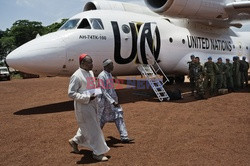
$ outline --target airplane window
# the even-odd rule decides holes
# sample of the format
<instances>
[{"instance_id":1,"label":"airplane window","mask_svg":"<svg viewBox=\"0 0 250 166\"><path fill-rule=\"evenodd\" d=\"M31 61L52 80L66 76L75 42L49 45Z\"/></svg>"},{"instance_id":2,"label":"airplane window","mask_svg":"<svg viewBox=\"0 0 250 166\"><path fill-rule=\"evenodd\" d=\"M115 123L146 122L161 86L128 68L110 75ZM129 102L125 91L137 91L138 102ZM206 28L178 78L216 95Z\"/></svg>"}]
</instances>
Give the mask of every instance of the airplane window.
<instances>
[{"instance_id":1,"label":"airplane window","mask_svg":"<svg viewBox=\"0 0 250 166\"><path fill-rule=\"evenodd\" d=\"M61 27L59 30L66 30L75 28L80 19L73 19L69 20L63 25Z\"/></svg>"},{"instance_id":2,"label":"airplane window","mask_svg":"<svg viewBox=\"0 0 250 166\"><path fill-rule=\"evenodd\" d=\"M166 21L171 22L168 18L165 18Z\"/></svg>"},{"instance_id":3,"label":"airplane window","mask_svg":"<svg viewBox=\"0 0 250 166\"><path fill-rule=\"evenodd\" d=\"M185 44L185 39L182 39L182 43Z\"/></svg>"},{"instance_id":4,"label":"airplane window","mask_svg":"<svg viewBox=\"0 0 250 166\"><path fill-rule=\"evenodd\" d=\"M123 26L122 24L122 29L124 33L129 33L130 31L130 27L128 25L124 24Z\"/></svg>"},{"instance_id":5,"label":"airplane window","mask_svg":"<svg viewBox=\"0 0 250 166\"><path fill-rule=\"evenodd\" d=\"M104 29L103 24L101 20L102 19L93 18L95 19L90 19L90 21L92 25L93 28L96 29Z\"/></svg>"},{"instance_id":6,"label":"airplane window","mask_svg":"<svg viewBox=\"0 0 250 166\"><path fill-rule=\"evenodd\" d=\"M245 48L248 50L248 47Z\"/></svg>"},{"instance_id":7,"label":"airplane window","mask_svg":"<svg viewBox=\"0 0 250 166\"><path fill-rule=\"evenodd\" d=\"M91 29L91 27L88 20L87 19L83 19L78 27L78 29Z\"/></svg>"},{"instance_id":8,"label":"airplane window","mask_svg":"<svg viewBox=\"0 0 250 166\"><path fill-rule=\"evenodd\" d=\"M174 42L173 41L173 39L171 38L169 38L170 43Z\"/></svg>"}]
</instances>

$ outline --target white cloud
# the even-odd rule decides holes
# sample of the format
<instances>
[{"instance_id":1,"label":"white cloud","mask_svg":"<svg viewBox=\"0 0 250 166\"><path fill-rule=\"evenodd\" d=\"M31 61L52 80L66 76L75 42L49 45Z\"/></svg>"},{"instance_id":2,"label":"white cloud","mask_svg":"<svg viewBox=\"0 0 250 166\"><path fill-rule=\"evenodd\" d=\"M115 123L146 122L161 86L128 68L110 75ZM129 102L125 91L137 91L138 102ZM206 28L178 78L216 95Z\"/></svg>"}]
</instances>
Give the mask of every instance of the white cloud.
<instances>
[{"instance_id":1,"label":"white cloud","mask_svg":"<svg viewBox=\"0 0 250 166\"><path fill-rule=\"evenodd\" d=\"M35 2L31 0L16 0L16 4L20 6L23 6L34 7L34 4L31 2Z\"/></svg>"}]
</instances>

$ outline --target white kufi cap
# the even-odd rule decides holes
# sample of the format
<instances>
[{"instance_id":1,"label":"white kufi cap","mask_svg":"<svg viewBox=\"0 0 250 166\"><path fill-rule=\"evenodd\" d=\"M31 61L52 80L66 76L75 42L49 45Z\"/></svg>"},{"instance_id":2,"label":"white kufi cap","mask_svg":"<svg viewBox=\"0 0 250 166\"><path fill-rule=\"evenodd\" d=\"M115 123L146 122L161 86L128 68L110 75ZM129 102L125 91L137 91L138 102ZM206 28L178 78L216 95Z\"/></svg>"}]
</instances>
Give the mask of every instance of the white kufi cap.
<instances>
[{"instance_id":1,"label":"white kufi cap","mask_svg":"<svg viewBox=\"0 0 250 166\"><path fill-rule=\"evenodd\" d=\"M111 62L112 64L112 60L111 59L107 59L103 61L103 67L104 67L110 64Z\"/></svg>"}]
</instances>

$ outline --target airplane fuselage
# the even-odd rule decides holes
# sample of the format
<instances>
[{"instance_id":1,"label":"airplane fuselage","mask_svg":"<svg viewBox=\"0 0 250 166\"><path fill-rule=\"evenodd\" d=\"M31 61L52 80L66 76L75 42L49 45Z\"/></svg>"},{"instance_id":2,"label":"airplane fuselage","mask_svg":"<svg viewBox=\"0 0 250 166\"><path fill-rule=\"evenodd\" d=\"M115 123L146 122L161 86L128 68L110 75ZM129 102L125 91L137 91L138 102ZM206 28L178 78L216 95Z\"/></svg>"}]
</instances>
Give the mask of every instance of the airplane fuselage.
<instances>
[{"instance_id":1,"label":"airplane fuselage","mask_svg":"<svg viewBox=\"0 0 250 166\"><path fill-rule=\"evenodd\" d=\"M80 54L85 53L89 54L93 58L94 66L93 70L97 75L102 69L102 61L108 58L113 60L115 69L113 75L131 75L139 73L137 67L138 63L149 63L148 56L152 54L166 74L178 74L183 75L188 73L188 68L187 63L190 59L191 54L200 57L202 64L206 61L209 56L212 56L215 62L218 57L222 57L224 62L227 57L232 60L233 56L246 56L249 62L250 56L250 48L249 33L237 33L228 28L216 28L195 23L191 23L185 19L169 19L162 17L147 16L123 11L112 11L112 16L110 16L110 11L97 10L79 13L69 20L79 20L75 28L65 30L65 29L37 38L25 44L8 55L7 62L14 68L29 73L46 75L69 76L79 67L79 63L78 58ZM102 26L97 26L92 22L93 20L103 24ZM22 65L17 65L16 60L21 61ZM86 26L86 19L90 26Z\"/></svg>"}]
</instances>

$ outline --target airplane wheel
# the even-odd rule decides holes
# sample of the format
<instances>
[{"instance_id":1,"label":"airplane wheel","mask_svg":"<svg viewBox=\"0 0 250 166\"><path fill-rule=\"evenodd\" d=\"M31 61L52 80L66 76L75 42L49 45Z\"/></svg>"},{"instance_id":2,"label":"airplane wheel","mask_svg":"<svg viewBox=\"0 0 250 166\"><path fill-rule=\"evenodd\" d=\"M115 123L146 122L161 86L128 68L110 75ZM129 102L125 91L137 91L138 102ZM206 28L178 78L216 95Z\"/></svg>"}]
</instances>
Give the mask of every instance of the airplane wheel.
<instances>
[{"instance_id":1,"label":"airplane wheel","mask_svg":"<svg viewBox=\"0 0 250 166\"><path fill-rule=\"evenodd\" d=\"M168 77L169 80L170 81L165 84L167 85L172 85L174 82L175 78L173 77ZM163 80L164 83L166 81L164 77Z\"/></svg>"},{"instance_id":2,"label":"airplane wheel","mask_svg":"<svg viewBox=\"0 0 250 166\"><path fill-rule=\"evenodd\" d=\"M176 76L175 78L175 82L178 84L180 84L184 83L185 77L186 76Z\"/></svg>"}]
</instances>

